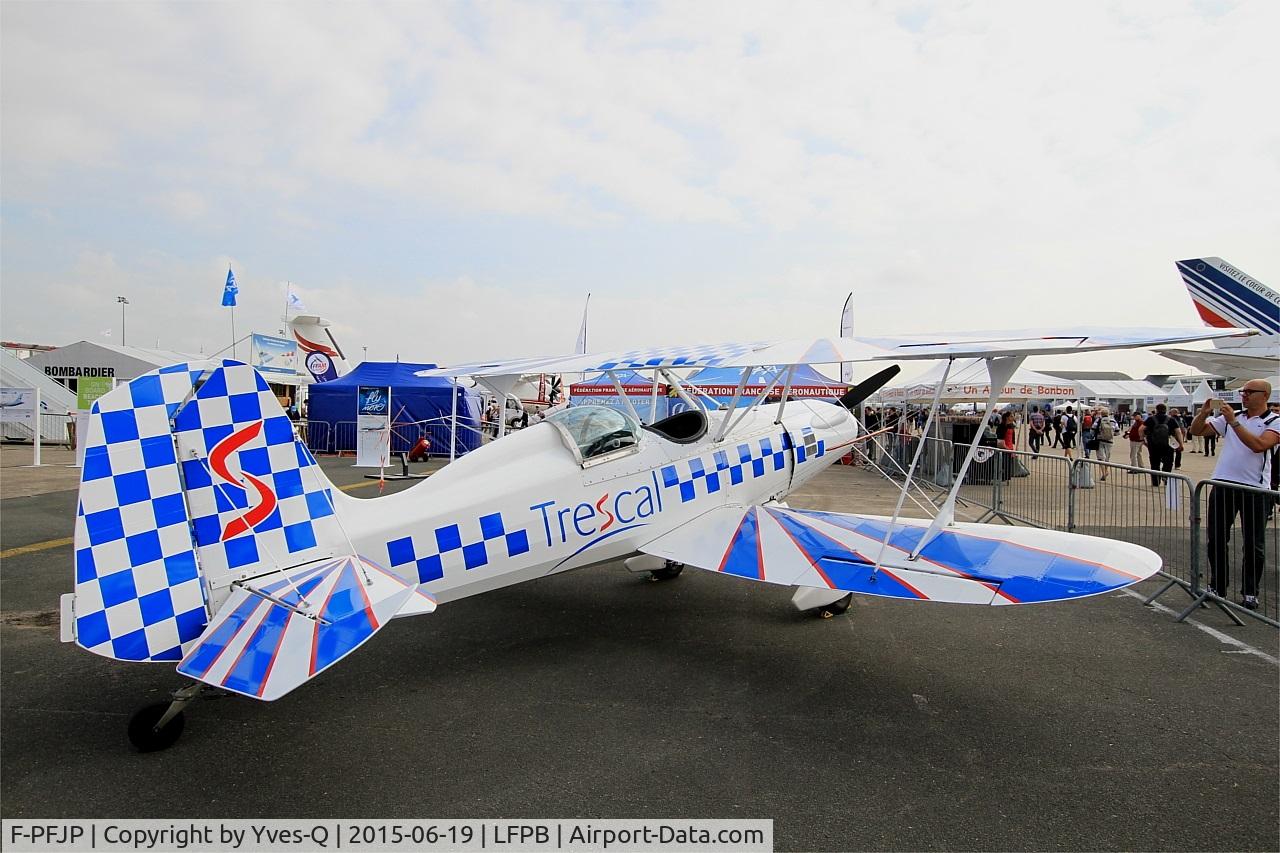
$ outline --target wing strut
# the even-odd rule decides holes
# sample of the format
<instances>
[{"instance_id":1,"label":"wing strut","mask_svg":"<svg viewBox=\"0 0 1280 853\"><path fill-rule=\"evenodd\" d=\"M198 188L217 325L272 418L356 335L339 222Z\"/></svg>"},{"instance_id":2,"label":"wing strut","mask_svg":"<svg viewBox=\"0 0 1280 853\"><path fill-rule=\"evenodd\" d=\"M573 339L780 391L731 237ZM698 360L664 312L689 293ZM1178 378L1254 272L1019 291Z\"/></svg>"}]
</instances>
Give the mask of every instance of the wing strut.
<instances>
[{"instance_id":1,"label":"wing strut","mask_svg":"<svg viewBox=\"0 0 1280 853\"><path fill-rule=\"evenodd\" d=\"M993 407L997 401L1004 386L1025 359L1025 355L984 358L989 378L991 390L984 410L983 419L976 430L963 463L939 512L908 558L915 561L927 545L942 529L953 522L956 499L977 449Z\"/></svg>"},{"instance_id":2,"label":"wing strut","mask_svg":"<svg viewBox=\"0 0 1280 853\"><path fill-rule=\"evenodd\" d=\"M738 384L732 399L713 441L718 442L722 440L727 431L747 383L753 368L749 367L744 367Z\"/></svg>"},{"instance_id":3,"label":"wing strut","mask_svg":"<svg viewBox=\"0 0 1280 853\"><path fill-rule=\"evenodd\" d=\"M678 396L692 409L696 409L701 408L697 402L692 398L678 378L668 370L664 368L659 368L658 371L664 377L672 388L676 391Z\"/></svg>"},{"instance_id":4,"label":"wing strut","mask_svg":"<svg viewBox=\"0 0 1280 853\"><path fill-rule=\"evenodd\" d=\"M611 380L618 395L627 410L637 422L643 423L643 419L639 415L624 389L616 372L611 370L605 372Z\"/></svg>"},{"instance_id":5,"label":"wing strut","mask_svg":"<svg viewBox=\"0 0 1280 853\"><path fill-rule=\"evenodd\" d=\"M790 368L778 368L775 371L772 379L762 392L756 396L749 406L744 410L730 426L727 431L731 432L739 426L755 408L761 404L768 396L777 385L779 379L782 377L784 371Z\"/></svg>"},{"instance_id":6,"label":"wing strut","mask_svg":"<svg viewBox=\"0 0 1280 853\"><path fill-rule=\"evenodd\" d=\"M782 393L779 407L774 424L778 425L782 423L783 414L789 396L796 365L790 365L787 370L785 384Z\"/></svg>"},{"instance_id":7,"label":"wing strut","mask_svg":"<svg viewBox=\"0 0 1280 853\"><path fill-rule=\"evenodd\" d=\"M890 522L886 531L873 568L873 573L880 568L890 539L893 533L907 493L910 488L918 462L923 453L929 431L937 412L942 392L954 363L954 359L948 359L944 372L936 386L921 438L909 467ZM905 407L901 417L905 417Z\"/></svg>"}]
</instances>

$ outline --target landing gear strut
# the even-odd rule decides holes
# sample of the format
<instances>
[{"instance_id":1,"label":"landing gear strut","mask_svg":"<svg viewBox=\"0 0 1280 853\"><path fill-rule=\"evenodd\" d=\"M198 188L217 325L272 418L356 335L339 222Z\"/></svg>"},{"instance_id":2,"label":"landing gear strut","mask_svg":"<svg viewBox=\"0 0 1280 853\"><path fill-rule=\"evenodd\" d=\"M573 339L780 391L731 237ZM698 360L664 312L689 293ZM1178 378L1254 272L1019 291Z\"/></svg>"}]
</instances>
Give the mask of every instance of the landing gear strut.
<instances>
[{"instance_id":1,"label":"landing gear strut","mask_svg":"<svg viewBox=\"0 0 1280 853\"><path fill-rule=\"evenodd\" d=\"M650 581L663 581L673 579L680 575L684 568L685 564L668 560L662 568L656 569L650 571Z\"/></svg>"},{"instance_id":2,"label":"landing gear strut","mask_svg":"<svg viewBox=\"0 0 1280 853\"><path fill-rule=\"evenodd\" d=\"M852 598L852 593L819 608L815 611L820 618L827 619L842 614L848 610L851 604Z\"/></svg>"},{"instance_id":3,"label":"landing gear strut","mask_svg":"<svg viewBox=\"0 0 1280 853\"><path fill-rule=\"evenodd\" d=\"M171 701L146 705L131 716L128 726L128 736L130 741L139 752L161 751L173 745L181 735L185 724L183 710L187 704L199 697L205 685L194 683L173 692Z\"/></svg>"}]
</instances>

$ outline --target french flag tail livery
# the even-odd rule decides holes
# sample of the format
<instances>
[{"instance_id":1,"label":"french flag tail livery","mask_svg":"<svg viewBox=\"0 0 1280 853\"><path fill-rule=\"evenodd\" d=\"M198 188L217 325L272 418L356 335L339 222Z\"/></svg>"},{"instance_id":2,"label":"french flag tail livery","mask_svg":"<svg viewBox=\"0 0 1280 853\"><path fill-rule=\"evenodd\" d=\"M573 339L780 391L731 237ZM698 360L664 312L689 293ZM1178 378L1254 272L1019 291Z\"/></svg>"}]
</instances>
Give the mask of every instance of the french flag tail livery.
<instances>
[{"instance_id":1,"label":"french flag tail livery","mask_svg":"<svg viewBox=\"0 0 1280 853\"><path fill-rule=\"evenodd\" d=\"M322 317L310 315L295 316L289 320L290 331L302 354L303 365L316 382L330 381L348 373L351 369L330 330L331 323Z\"/></svg>"},{"instance_id":2,"label":"french flag tail livery","mask_svg":"<svg viewBox=\"0 0 1280 853\"><path fill-rule=\"evenodd\" d=\"M1160 556L1147 549L1130 543L1058 531L1000 525L957 523L929 541L915 561L910 556L929 526L929 520L899 519L890 530L889 518L792 509L767 505L718 507L640 548L644 553L712 571L758 581L919 601L1001 605L1067 600L1109 592L1153 576L1161 566Z\"/></svg>"},{"instance_id":3,"label":"french flag tail livery","mask_svg":"<svg viewBox=\"0 0 1280 853\"><path fill-rule=\"evenodd\" d=\"M1253 328L1265 335L1280 335L1280 295L1243 271L1217 257L1209 257L1176 261L1178 271L1201 318L1207 326L1215 328Z\"/></svg>"},{"instance_id":4,"label":"french flag tail livery","mask_svg":"<svg viewBox=\"0 0 1280 853\"><path fill-rule=\"evenodd\" d=\"M276 695L294 681L295 616L313 628L316 660L308 670L312 675L360 644L391 616L427 611L435 605L416 596L416 589L355 558L337 513L352 501L333 487L294 430L264 379L248 364L226 360L178 364L145 374L97 399L90 412L74 532L75 588L64 608L64 631L85 649L107 657L133 661L190 662L240 620L246 629L229 638L226 652L238 660L211 662L206 671L226 681L225 687L254 695ZM308 587L318 591L302 605L290 598Z\"/></svg>"}]
</instances>

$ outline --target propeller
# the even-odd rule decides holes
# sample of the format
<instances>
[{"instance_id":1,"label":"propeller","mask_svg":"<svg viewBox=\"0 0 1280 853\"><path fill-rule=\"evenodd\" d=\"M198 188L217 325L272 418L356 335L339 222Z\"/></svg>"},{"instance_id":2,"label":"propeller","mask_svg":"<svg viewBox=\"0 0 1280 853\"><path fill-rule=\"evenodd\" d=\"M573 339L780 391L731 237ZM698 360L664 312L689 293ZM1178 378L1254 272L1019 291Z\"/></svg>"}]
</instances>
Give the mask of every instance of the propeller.
<instances>
[{"instance_id":1,"label":"propeller","mask_svg":"<svg viewBox=\"0 0 1280 853\"><path fill-rule=\"evenodd\" d=\"M893 365L875 374L852 388L838 400L840 404L851 411L885 385L899 373L901 368L897 365Z\"/></svg>"}]
</instances>

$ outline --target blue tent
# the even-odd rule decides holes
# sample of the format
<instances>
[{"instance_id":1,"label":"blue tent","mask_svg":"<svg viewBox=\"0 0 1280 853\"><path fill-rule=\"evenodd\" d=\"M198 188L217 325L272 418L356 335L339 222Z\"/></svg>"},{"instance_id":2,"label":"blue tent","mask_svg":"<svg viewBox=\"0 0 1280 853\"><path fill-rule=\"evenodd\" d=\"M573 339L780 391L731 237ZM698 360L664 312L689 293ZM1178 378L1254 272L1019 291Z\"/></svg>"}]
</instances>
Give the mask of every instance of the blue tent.
<instances>
[{"instance_id":1,"label":"blue tent","mask_svg":"<svg viewBox=\"0 0 1280 853\"><path fill-rule=\"evenodd\" d=\"M728 405L741 379L742 368L736 367L704 368L687 377L686 384L695 386L722 405ZM809 365L797 365L791 383L790 397L795 398L810 398L832 400L840 396L848 387L823 375ZM752 369L738 406L746 406L769 385L778 368L770 366L760 366ZM773 392L780 395L785 381L785 377L780 379ZM705 402L699 395L699 402Z\"/></svg>"},{"instance_id":2,"label":"blue tent","mask_svg":"<svg viewBox=\"0 0 1280 853\"><path fill-rule=\"evenodd\" d=\"M363 386L390 387L392 415L392 453L407 451L423 435L431 441L431 454L448 456L450 451L450 419L454 386L450 379L418 377L415 373L438 365L401 362L364 362L341 378L310 386L308 394L308 442L313 450L333 452L355 451L358 389ZM458 386L456 451L459 455L480 446L481 397L470 389Z\"/></svg>"}]
</instances>

